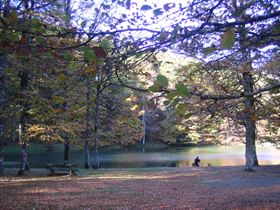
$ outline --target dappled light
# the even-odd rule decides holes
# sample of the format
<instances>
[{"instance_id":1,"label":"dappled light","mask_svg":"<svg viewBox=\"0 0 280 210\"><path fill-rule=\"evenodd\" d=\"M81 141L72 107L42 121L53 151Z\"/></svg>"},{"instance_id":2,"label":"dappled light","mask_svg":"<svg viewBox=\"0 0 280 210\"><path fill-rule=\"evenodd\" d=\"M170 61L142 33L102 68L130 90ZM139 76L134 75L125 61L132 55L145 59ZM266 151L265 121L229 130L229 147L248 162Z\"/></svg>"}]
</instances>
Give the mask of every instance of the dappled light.
<instances>
[{"instance_id":1,"label":"dappled light","mask_svg":"<svg viewBox=\"0 0 280 210\"><path fill-rule=\"evenodd\" d=\"M99 0L95 1L67 0L0 0L0 210L29 209L35 210L70 209L173 209L280 209L280 73L280 13L279 0Z\"/></svg>"},{"instance_id":2,"label":"dappled light","mask_svg":"<svg viewBox=\"0 0 280 210\"><path fill-rule=\"evenodd\" d=\"M42 209L49 208L74 209L95 208L101 209L116 208L142 209L162 206L162 208L214 208L234 208L255 207L259 209L279 207L280 179L279 180L280 173L279 166L269 167L261 167L255 173L249 174L244 171L242 167L222 167L166 169L159 169L156 171L138 170L128 169L119 171L115 169L100 170L99 173L92 171L92 175L73 177L66 176L37 178L31 176L28 181L24 179L16 181L16 186L13 182L0 178L0 209L12 209L11 206L22 206L25 208L37 208ZM267 198L271 201L266 203Z\"/></svg>"}]
</instances>

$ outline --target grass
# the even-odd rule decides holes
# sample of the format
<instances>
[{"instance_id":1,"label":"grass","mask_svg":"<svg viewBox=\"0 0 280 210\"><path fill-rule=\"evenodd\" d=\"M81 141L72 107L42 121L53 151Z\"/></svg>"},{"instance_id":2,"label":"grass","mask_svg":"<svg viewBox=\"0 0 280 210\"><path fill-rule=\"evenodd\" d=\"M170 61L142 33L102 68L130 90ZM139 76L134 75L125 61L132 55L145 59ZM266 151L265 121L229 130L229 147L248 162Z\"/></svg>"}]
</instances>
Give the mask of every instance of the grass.
<instances>
[{"instance_id":1,"label":"grass","mask_svg":"<svg viewBox=\"0 0 280 210\"><path fill-rule=\"evenodd\" d=\"M19 177L13 174L13 169L7 169L7 173L11 173L11 175L6 174L4 177L0 177L0 209L74 209L168 209L280 209L280 166L261 166L256 169L256 172L250 173L245 172L243 167L209 167L161 168L143 168L86 170L81 168L77 176L47 176L48 171L44 169L31 169L25 176Z\"/></svg>"}]
</instances>

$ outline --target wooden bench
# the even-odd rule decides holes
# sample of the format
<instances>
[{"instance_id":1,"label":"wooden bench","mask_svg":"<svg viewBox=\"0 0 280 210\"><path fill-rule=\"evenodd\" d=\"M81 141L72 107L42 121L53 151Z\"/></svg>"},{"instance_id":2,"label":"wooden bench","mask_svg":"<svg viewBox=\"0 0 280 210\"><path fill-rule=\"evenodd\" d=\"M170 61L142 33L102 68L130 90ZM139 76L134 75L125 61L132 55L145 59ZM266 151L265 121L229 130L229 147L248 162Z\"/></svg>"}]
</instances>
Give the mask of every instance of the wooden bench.
<instances>
[{"instance_id":1,"label":"wooden bench","mask_svg":"<svg viewBox=\"0 0 280 210\"><path fill-rule=\"evenodd\" d=\"M77 165L73 164L46 164L46 168L50 171L49 175L51 176L56 175L76 175L77 167Z\"/></svg>"}]
</instances>

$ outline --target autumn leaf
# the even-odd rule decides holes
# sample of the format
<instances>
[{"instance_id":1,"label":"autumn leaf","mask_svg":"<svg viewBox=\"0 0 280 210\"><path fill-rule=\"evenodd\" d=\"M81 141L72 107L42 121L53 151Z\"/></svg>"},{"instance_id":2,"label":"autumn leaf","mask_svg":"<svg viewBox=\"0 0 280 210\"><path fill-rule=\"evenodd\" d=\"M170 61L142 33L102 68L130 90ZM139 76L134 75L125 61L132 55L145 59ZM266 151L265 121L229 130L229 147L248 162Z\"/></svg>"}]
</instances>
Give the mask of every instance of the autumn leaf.
<instances>
[{"instance_id":1,"label":"autumn leaf","mask_svg":"<svg viewBox=\"0 0 280 210\"><path fill-rule=\"evenodd\" d=\"M230 28L222 34L221 41L221 45L223 49L228 49L232 48L235 42L235 36L236 36L234 28Z\"/></svg>"},{"instance_id":2,"label":"autumn leaf","mask_svg":"<svg viewBox=\"0 0 280 210\"><path fill-rule=\"evenodd\" d=\"M216 49L213 45L212 47L207 47L203 49L204 56L205 54L206 56L214 52Z\"/></svg>"},{"instance_id":3,"label":"autumn leaf","mask_svg":"<svg viewBox=\"0 0 280 210\"><path fill-rule=\"evenodd\" d=\"M18 13L17 15L16 11L12 11L8 17L8 20L10 24L15 24L16 23L18 18Z\"/></svg>"},{"instance_id":4,"label":"autumn leaf","mask_svg":"<svg viewBox=\"0 0 280 210\"><path fill-rule=\"evenodd\" d=\"M58 77L58 80L63 81L65 81L67 78L65 74L61 73Z\"/></svg>"},{"instance_id":5,"label":"autumn leaf","mask_svg":"<svg viewBox=\"0 0 280 210\"><path fill-rule=\"evenodd\" d=\"M90 76L95 76L97 72L96 68L87 66L85 66L84 69L84 73Z\"/></svg>"},{"instance_id":6,"label":"autumn leaf","mask_svg":"<svg viewBox=\"0 0 280 210\"><path fill-rule=\"evenodd\" d=\"M53 103L54 102L58 104L62 104L64 101L63 97L59 96L52 96Z\"/></svg>"},{"instance_id":7,"label":"autumn leaf","mask_svg":"<svg viewBox=\"0 0 280 210\"><path fill-rule=\"evenodd\" d=\"M100 58L105 59L106 58L106 54L103 48L101 47L93 47L94 54L95 54L98 59L102 59Z\"/></svg>"}]
</instances>

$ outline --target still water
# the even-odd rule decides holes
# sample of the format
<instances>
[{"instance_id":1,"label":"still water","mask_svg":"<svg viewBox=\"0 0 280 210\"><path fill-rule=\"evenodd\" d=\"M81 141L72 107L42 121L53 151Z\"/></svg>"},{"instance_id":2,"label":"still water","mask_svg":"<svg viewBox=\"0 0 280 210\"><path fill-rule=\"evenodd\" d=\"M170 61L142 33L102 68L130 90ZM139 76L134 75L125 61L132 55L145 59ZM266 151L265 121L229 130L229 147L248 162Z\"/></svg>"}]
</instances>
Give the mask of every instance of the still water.
<instances>
[{"instance_id":1,"label":"still water","mask_svg":"<svg viewBox=\"0 0 280 210\"><path fill-rule=\"evenodd\" d=\"M190 166L197 155L201 160L200 166L225 166L244 165L245 161L245 149L243 145L235 146L216 146L190 147L170 147L159 150L148 149L144 152L140 149L135 149L118 151L102 150L99 152L101 166L102 168L147 167L183 167ZM63 163L63 151L46 151L48 150L38 153L31 153L29 156L29 160L31 167L44 167L45 164L50 163ZM262 146L257 146L257 152L259 163L262 165L275 165L280 164L280 151L270 145L264 145ZM83 151L70 152L70 162L83 167L83 157L84 159ZM6 162L13 163L19 162L20 156L16 154L11 155L7 154L6 157Z\"/></svg>"}]
</instances>

